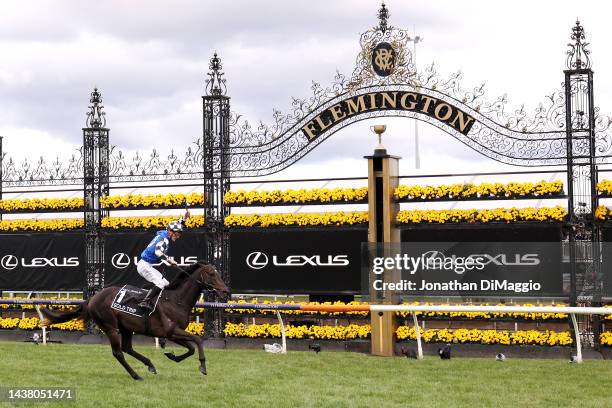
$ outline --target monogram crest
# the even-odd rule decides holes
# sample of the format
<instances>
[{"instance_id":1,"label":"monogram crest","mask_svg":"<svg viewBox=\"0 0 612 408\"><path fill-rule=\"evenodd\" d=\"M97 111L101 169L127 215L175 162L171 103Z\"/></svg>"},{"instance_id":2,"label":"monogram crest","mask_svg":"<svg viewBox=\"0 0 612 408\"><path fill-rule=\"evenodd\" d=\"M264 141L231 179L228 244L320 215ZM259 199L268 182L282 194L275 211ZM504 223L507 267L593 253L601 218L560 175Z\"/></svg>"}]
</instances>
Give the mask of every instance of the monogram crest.
<instances>
[{"instance_id":1,"label":"monogram crest","mask_svg":"<svg viewBox=\"0 0 612 408\"><path fill-rule=\"evenodd\" d=\"M372 51L371 63L374 71L378 76L384 77L388 76L392 74L395 67L396 59L396 55L395 50L392 45L386 42L380 42Z\"/></svg>"}]
</instances>

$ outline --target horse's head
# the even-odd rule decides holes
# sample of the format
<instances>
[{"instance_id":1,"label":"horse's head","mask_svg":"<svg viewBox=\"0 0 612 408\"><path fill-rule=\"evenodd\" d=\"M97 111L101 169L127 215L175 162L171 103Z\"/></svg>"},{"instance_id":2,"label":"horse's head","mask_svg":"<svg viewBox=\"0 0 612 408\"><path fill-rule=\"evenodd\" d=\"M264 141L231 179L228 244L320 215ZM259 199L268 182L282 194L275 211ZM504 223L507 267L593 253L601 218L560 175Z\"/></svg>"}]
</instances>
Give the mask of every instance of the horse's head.
<instances>
[{"instance_id":1,"label":"horse's head","mask_svg":"<svg viewBox=\"0 0 612 408\"><path fill-rule=\"evenodd\" d=\"M201 282L203 282L206 288L214 290L217 294L224 301L228 299L230 295L230 291L224 282L216 268L212 265L208 264L203 264L199 270L199 275Z\"/></svg>"}]
</instances>

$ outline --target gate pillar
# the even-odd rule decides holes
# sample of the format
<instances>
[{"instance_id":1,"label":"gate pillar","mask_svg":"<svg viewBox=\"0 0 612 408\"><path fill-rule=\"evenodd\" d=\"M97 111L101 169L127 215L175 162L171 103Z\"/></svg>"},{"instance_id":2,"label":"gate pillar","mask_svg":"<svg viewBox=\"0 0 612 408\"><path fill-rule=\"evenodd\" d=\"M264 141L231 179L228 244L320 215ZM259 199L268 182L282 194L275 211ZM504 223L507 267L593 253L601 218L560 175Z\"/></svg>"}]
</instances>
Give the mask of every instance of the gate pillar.
<instances>
[{"instance_id":1,"label":"gate pillar","mask_svg":"<svg viewBox=\"0 0 612 408\"><path fill-rule=\"evenodd\" d=\"M206 256L207 262L216 266L227 286L231 289L231 281L229 267L229 231L224 225L224 218L230 214L230 208L224 204L224 195L229 191L231 178L229 168L231 158L230 149L230 98L226 94L226 83L220 58L215 53L210 62L210 68L203 98L203 157L204 205L206 244ZM222 334L224 325L222 311L218 309L207 309L205 317L205 330L208 335L218 336ZM214 301L210 291L205 297L206 301Z\"/></svg>"},{"instance_id":2,"label":"gate pillar","mask_svg":"<svg viewBox=\"0 0 612 408\"><path fill-rule=\"evenodd\" d=\"M106 120L102 104L102 96L96 87L90 97L90 105L86 123L87 127L83 128L83 180L84 202L85 249L86 277L86 295L88 299L104 287L104 277L105 273L104 256L105 237L101 227L101 219L108 215L108 210L103 209L101 205L101 198L109 194L109 130L106 126Z\"/></svg>"},{"instance_id":3,"label":"gate pillar","mask_svg":"<svg viewBox=\"0 0 612 408\"><path fill-rule=\"evenodd\" d=\"M380 142L373 155L364 157L368 160L368 208L369 216L368 243L376 248L376 256L392 257L395 245L400 243L400 232L396 224L396 217L399 210L399 204L393 199L394 192L399 183L399 163L400 157L389 155ZM396 338L397 320L394 312L379 312L371 315L371 354L381 356L393 356ZM375 303L394 304L399 303L399 297L395 291L383 291L371 292L370 300ZM375 279L381 279L385 282L399 282L399 270L389 270L380 275L374 275L370 270L370 290L372 290L371 282ZM385 126L374 126L373 130L380 136L386 128Z\"/></svg>"}]
</instances>

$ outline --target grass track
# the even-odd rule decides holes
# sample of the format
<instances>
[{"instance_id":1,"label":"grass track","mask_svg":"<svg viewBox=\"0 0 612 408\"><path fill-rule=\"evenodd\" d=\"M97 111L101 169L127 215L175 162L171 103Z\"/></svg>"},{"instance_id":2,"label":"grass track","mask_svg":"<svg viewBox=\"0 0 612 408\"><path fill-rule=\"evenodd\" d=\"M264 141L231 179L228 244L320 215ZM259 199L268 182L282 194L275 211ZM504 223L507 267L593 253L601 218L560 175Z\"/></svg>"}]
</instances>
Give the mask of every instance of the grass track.
<instances>
[{"instance_id":1,"label":"grass track","mask_svg":"<svg viewBox=\"0 0 612 408\"><path fill-rule=\"evenodd\" d=\"M420 362L403 358L383 358L354 353L329 352L325 353L290 352L286 355L276 355L250 350L207 350L208 376L199 375L197 358L192 357L178 364L165 358L160 351L147 346L135 347L138 351L152 359L159 372L157 376L150 374L141 363L128 356L128 361L146 380L134 382L113 357L108 346L50 344L45 347L19 343L0 342L0 387L75 387L78 403L18 403L0 402L0 407L122 407L154 408L191 407L527 407L612 407L612 389L608 381L612 376L612 361L587 361L580 365L572 365L563 360L515 359L500 363L490 359L459 358L445 361L430 357Z\"/></svg>"}]
</instances>

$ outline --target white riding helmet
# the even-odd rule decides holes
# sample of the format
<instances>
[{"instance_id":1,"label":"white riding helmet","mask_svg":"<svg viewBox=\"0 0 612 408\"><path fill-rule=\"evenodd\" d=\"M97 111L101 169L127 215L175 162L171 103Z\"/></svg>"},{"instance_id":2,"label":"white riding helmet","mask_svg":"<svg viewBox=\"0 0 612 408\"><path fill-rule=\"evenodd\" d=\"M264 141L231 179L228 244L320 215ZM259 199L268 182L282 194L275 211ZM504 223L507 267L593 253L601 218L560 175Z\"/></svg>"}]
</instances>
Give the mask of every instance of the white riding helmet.
<instances>
[{"instance_id":1,"label":"white riding helmet","mask_svg":"<svg viewBox=\"0 0 612 408\"><path fill-rule=\"evenodd\" d=\"M183 231L183 227L181 223L177 221L173 221L168 224L167 229L169 231L175 232L179 232L179 233Z\"/></svg>"}]
</instances>

